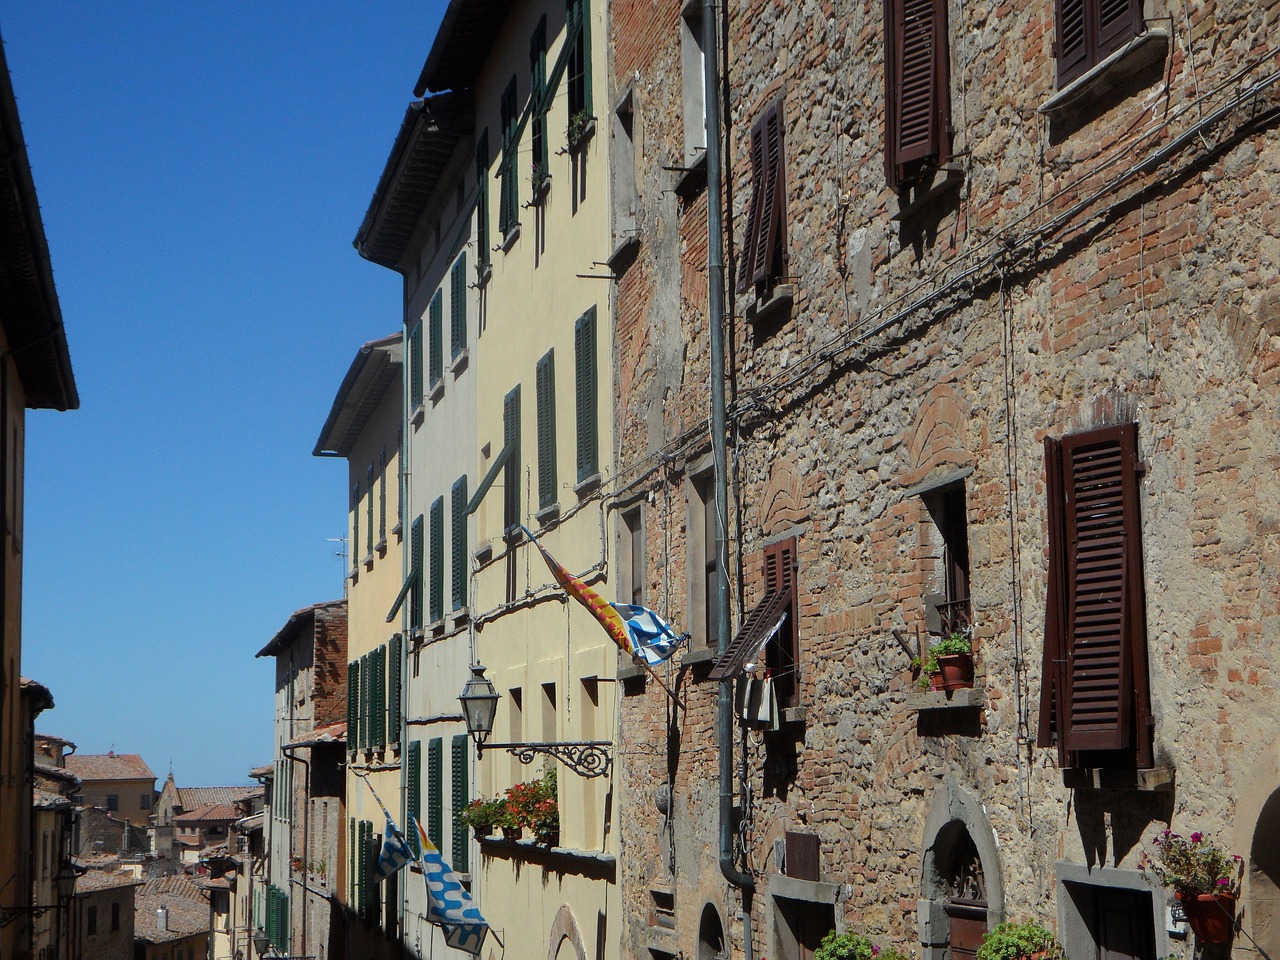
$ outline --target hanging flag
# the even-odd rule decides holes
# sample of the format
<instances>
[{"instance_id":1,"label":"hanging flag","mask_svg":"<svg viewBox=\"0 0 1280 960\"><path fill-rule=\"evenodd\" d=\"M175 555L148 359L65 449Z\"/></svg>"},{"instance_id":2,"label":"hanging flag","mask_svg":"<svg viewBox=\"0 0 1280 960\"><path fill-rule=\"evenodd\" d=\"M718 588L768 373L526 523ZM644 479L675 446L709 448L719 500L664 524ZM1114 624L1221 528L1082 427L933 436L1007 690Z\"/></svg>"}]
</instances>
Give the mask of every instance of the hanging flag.
<instances>
[{"instance_id":1,"label":"hanging flag","mask_svg":"<svg viewBox=\"0 0 1280 960\"><path fill-rule=\"evenodd\" d=\"M641 658L652 667L669 658L682 643L688 639L688 634L678 635L657 613L643 606L613 603L612 607L622 618L636 656Z\"/></svg>"},{"instance_id":2,"label":"hanging flag","mask_svg":"<svg viewBox=\"0 0 1280 960\"><path fill-rule=\"evenodd\" d=\"M377 862L376 873L379 881L389 878L415 859L413 852L406 839L392 819L390 814L386 812L386 826L384 838Z\"/></svg>"},{"instance_id":3,"label":"hanging flag","mask_svg":"<svg viewBox=\"0 0 1280 960\"><path fill-rule=\"evenodd\" d=\"M427 896L427 921L442 926L446 941L452 947L478 956L489 929L488 924L473 903L452 869L445 861L419 822L410 817L420 839L421 861Z\"/></svg>"},{"instance_id":4,"label":"hanging flag","mask_svg":"<svg viewBox=\"0 0 1280 960\"><path fill-rule=\"evenodd\" d=\"M603 627L618 647L631 657L652 665L665 659L673 652L680 638L655 614L645 608L608 602L582 580L572 574L547 551L533 533L522 526L525 533L537 547L555 579L567 593L586 607ZM634 628L629 625L628 617L636 616L638 621Z\"/></svg>"}]
</instances>

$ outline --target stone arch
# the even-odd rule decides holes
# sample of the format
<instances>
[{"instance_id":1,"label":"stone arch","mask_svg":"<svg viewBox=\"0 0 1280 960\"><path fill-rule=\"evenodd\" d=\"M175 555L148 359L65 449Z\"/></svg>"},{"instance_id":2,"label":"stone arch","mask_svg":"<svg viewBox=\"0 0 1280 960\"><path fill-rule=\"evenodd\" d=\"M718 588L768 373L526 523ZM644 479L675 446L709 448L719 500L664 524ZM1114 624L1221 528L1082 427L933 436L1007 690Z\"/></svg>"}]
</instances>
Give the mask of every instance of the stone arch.
<instances>
[{"instance_id":1,"label":"stone arch","mask_svg":"<svg viewBox=\"0 0 1280 960\"><path fill-rule=\"evenodd\" d=\"M985 884L986 924L988 930L1004 919L1004 901L1001 866L994 832L977 796L949 775L944 778L927 817L921 848L922 856L918 918L920 939L926 960L941 960L949 952L951 919L946 910L951 896L949 873L957 856L971 849L976 855Z\"/></svg>"},{"instance_id":2,"label":"stone arch","mask_svg":"<svg viewBox=\"0 0 1280 960\"><path fill-rule=\"evenodd\" d=\"M586 952L577 922L569 905L563 904L559 910L552 925L547 960L586 960Z\"/></svg>"},{"instance_id":3,"label":"stone arch","mask_svg":"<svg viewBox=\"0 0 1280 960\"><path fill-rule=\"evenodd\" d=\"M917 483L938 468L966 466L972 462L972 457L966 450L965 434L968 414L964 403L952 384L937 384L929 391L906 438L906 450L909 461L907 473L900 480L907 486Z\"/></svg>"},{"instance_id":4,"label":"stone arch","mask_svg":"<svg viewBox=\"0 0 1280 960\"><path fill-rule=\"evenodd\" d=\"M709 901L704 904L699 923L697 960L722 960L729 956L726 928L719 910L715 904Z\"/></svg>"},{"instance_id":5,"label":"stone arch","mask_svg":"<svg viewBox=\"0 0 1280 960\"><path fill-rule=\"evenodd\" d=\"M1233 834L1229 839L1229 850L1247 855L1242 893L1244 906L1242 922L1259 947L1273 957L1280 956L1280 844L1275 840L1280 834L1280 745L1272 745L1258 758L1252 780L1240 795Z\"/></svg>"},{"instance_id":6,"label":"stone arch","mask_svg":"<svg viewBox=\"0 0 1280 960\"><path fill-rule=\"evenodd\" d=\"M800 474L793 457L785 456L774 463L760 502L760 515L761 531L766 539L805 524L809 518L807 501L803 494Z\"/></svg>"}]
</instances>

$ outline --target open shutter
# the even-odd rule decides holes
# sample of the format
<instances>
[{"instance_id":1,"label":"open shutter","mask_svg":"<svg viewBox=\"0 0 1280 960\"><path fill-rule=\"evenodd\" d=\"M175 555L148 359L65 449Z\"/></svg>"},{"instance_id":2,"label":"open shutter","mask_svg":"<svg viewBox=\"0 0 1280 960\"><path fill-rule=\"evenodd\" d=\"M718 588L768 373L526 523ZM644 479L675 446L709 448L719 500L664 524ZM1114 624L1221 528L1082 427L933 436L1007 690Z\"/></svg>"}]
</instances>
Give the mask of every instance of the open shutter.
<instances>
[{"instance_id":1,"label":"open shutter","mask_svg":"<svg viewBox=\"0 0 1280 960\"><path fill-rule=\"evenodd\" d=\"M443 304L441 291L437 290L430 304L429 353L429 383L432 388L443 378Z\"/></svg>"},{"instance_id":2,"label":"open shutter","mask_svg":"<svg viewBox=\"0 0 1280 960\"><path fill-rule=\"evenodd\" d=\"M521 514L519 507L519 477L521 460L519 447L520 425L520 386L516 385L504 398L504 450L507 454L504 470L504 532L510 531L519 521Z\"/></svg>"},{"instance_id":3,"label":"open shutter","mask_svg":"<svg viewBox=\"0 0 1280 960\"><path fill-rule=\"evenodd\" d=\"M360 670L360 665L358 660L349 662L348 666L347 689L347 721L348 727L347 736L348 750L353 753L358 749L359 722Z\"/></svg>"},{"instance_id":4,"label":"open shutter","mask_svg":"<svg viewBox=\"0 0 1280 960\"><path fill-rule=\"evenodd\" d=\"M1061 441L1051 437L1045 437L1045 462L1047 499L1046 510L1048 545L1045 627L1041 675L1041 685L1037 745L1045 748L1057 744L1060 765L1066 765L1065 738L1058 736L1062 692L1066 682L1063 632L1065 619L1062 606L1066 592L1065 515L1065 492L1062 470Z\"/></svg>"},{"instance_id":5,"label":"open shutter","mask_svg":"<svg viewBox=\"0 0 1280 960\"><path fill-rule=\"evenodd\" d=\"M402 660L403 654L401 633L396 633L391 636L388 645L389 677L387 686L389 739L396 744L400 741L401 721L401 694Z\"/></svg>"},{"instance_id":6,"label":"open shutter","mask_svg":"<svg viewBox=\"0 0 1280 960\"><path fill-rule=\"evenodd\" d=\"M422 353L422 322L418 321L413 327L409 335L410 373L410 391L409 402L410 412L421 404L424 392Z\"/></svg>"},{"instance_id":7,"label":"open shutter","mask_svg":"<svg viewBox=\"0 0 1280 960\"><path fill-rule=\"evenodd\" d=\"M1094 0L1056 0L1056 51L1058 71L1058 87L1064 86L1085 72L1087 68L1089 55L1086 25L1086 5Z\"/></svg>"},{"instance_id":8,"label":"open shutter","mask_svg":"<svg viewBox=\"0 0 1280 960\"><path fill-rule=\"evenodd\" d=\"M762 206L766 189L765 130L762 117L751 128L749 153L752 171L750 204L748 209L747 224L739 264L739 275L738 292L745 292L753 283L754 267L760 242Z\"/></svg>"},{"instance_id":9,"label":"open shutter","mask_svg":"<svg viewBox=\"0 0 1280 960\"><path fill-rule=\"evenodd\" d=\"M424 537L424 518L419 514L413 521L411 531L411 564L412 584L410 588L410 599L411 605L410 624L414 627L423 627Z\"/></svg>"},{"instance_id":10,"label":"open shutter","mask_svg":"<svg viewBox=\"0 0 1280 960\"><path fill-rule=\"evenodd\" d=\"M427 776L428 792L426 829L430 840L439 851L443 845L443 757L442 738L433 738L428 743Z\"/></svg>"},{"instance_id":11,"label":"open shutter","mask_svg":"<svg viewBox=\"0 0 1280 960\"><path fill-rule=\"evenodd\" d=\"M443 619L444 611L443 577L444 565L444 497L438 497L430 506L430 557L429 561L430 579L430 621L434 623Z\"/></svg>"},{"instance_id":12,"label":"open shutter","mask_svg":"<svg viewBox=\"0 0 1280 960\"><path fill-rule=\"evenodd\" d=\"M1067 751L1139 749L1144 756L1149 709L1146 673L1145 607L1142 574L1136 423L1064 437L1061 443L1063 479L1066 487L1064 528L1066 545L1065 649L1068 670L1059 713Z\"/></svg>"},{"instance_id":13,"label":"open shutter","mask_svg":"<svg viewBox=\"0 0 1280 960\"><path fill-rule=\"evenodd\" d=\"M488 186L490 157L489 152L488 129L480 132L476 142L476 178L477 194L475 204L477 265L480 270L481 279L483 279L484 267L490 263L491 253L489 246L489 190Z\"/></svg>"},{"instance_id":14,"label":"open shutter","mask_svg":"<svg viewBox=\"0 0 1280 960\"><path fill-rule=\"evenodd\" d=\"M451 857L454 870L462 873L469 872L469 840L466 825L458 821L458 816L465 808L469 800L468 771L468 756L469 738L465 733L453 737L451 743L451 796L453 820Z\"/></svg>"},{"instance_id":15,"label":"open shutter","mask_svg":"<svg viewBox=\"0 0 1280 960\"><path fill-rule=\"evenodd\" d=\"M467 521L468 485L466 475L454 482L451 493L452 549L451 589L452 609L456 611L467 605L468 552Z\"/></svg>"},{"instance_id":16,"label":"open shutter","mask_svg":"<svg viewBox=\"0 0 1280 960\"><path fill-rule=\"evenodd\" d=\"M421 822L421 741L414 740L409 743L406 768L406 806L405 817L407 837L416 857L420 855L420 843L419 834L415 824Z\"/></svg>"},{"instance_id":17,"label":"open shutter","mask_svg":"<svg viewBox=\"0 0 1280 960\"><path fill-rule=\"evenodd\" d=\"M780 102L767 112L764 118L765 126L765 147L767 162L767 174L766 189L771 199L768 209L762 211L762 227L765 256L757 280L767 282L781 279L786 273L787 254L785 230L786 216L786 177L782 111Z\"/></svg>"},{"instance_id":18,"label":"open shutter","mask_svg":"<svg viewBox=\"0 0 1280 960\"><path fill-rule=\"evenodd\" d=\"M466 322L467 318L466 301L466 251L460 253L452 268L451 277L451 357L455 360L466 346L467 338Z\"/></svg>"},{"instance_id":19,"label":"open shutter","mask_svg":"<svg viewBox=\"0 0 1280 960\"><path fill-rule=\"evenodd\" d=\"M550 350L538 362L536 370L536 383L539 507L546 508L556 501L557 487L556 464L554 351Z\"/></svg>"},{"instance_id":20,"label":"open shutter","mask_svg":"<svg viewBox=\"0 0 1280 960\"><path fill-rule=\"evenodd\" d=\"M593 305L575 324L575 356L576 374L575 381L577 424L577 482L581 483L599 472L598 457L598 420L597 411L598 397L596 343L596 311Z\"/></svg>"},{"instance_id":21,"label":"open shutter","mask_svg":"<svg viewBox=\"0 0 1280 960\"><path fill-rule=\"evenodd\" d=\"M931 159L936 166L945 161L947 129L949 121L949 49L945 0L886 0L886 167L889 184L897 190L906 180L905 165Z\"/></svg>"}]
</instances>

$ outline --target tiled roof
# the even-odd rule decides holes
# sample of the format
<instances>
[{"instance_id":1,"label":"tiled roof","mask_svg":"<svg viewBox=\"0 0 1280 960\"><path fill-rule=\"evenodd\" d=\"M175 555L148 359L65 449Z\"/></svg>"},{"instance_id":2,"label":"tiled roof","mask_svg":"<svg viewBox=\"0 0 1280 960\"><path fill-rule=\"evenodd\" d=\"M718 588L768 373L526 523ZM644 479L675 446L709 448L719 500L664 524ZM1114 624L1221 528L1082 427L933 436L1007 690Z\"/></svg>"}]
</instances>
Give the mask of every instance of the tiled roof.
<instances>
[{"instance_id":1,"label":"tiled roof","mask_svg":"<svg viewBox=\"0 0 1280 960\"><path fill-rule=\"evenodd\" d=\"M245 797L262 792L262 787L257 785L209 787L178 787L178 801L184 811L196 811L202 808L220 804L231 804Z\"/></svg>"},{"instance_id":2,"label":"tiled roof","mask_svg":"<svg viewBox=\"0 0 1280 960\"><path fill-rule=\"evenodd\" d=\"M65 757L66 768L86 782L118 780L155 780L155 776L143 759L138 754L119 754L109 753L104 755L76 754Z\"/></svg>"},{"instance_id":3,"label":"tiled roof","mask_svg":"<svg viewBox=\"0 0 1280 960\"><path fill-rule=\"evenodd\" d=\"M135 896L135 939L158 943L171 942L208 931L210 922L210 905L203 897L199 884L191 877L177 875L154 878L147 881ZM156 912L162 905L167 911L167 931L161 931L158 927Z\"/></svg>"},{"instance_id":4,"label":"tiled roof","mask_svg":"<svg viewBox=\"0 0 1280 960\"><path fill-rule=\"evenodd\" d=\"M68 808L72 806L70 800L58 794L42 790L38 788L33 788L33 808L38 809L51 809Z\"/></svg>"},{"instance_id":5,"label":"tiled roof","mask_svg":"<svg viewBox=\"0 0 1280 960\"><path fill-rule=\"evenodd\" d=\"M75 785L80 785L80 778L63 768L36 761L33 765L35 774L39 777Z\"/></svg>"},{"instance_id":6,"label":"tiled roof","mask_svg":"<svg viewBox=\"0 0 1280 960\"><path fill-rule=\"evenodd\" d=\"M287 745L291 747L308 746L346 742L347 724L345 720L317 728L310 733L304 735Z\"/></svg>"},{"instance_id":7,"label":"tiled roof","mask_svg":"<svg viewBox=\"0 0 1280 960\"><path fill-rule=\"evenodd\" d=\"M210 804L177 816L173 818L175 823L189 824L212 821L221 822L230 822L239 818L240 814L233 803L221 803L217 804Z\"/></svg>"},{"instance_id":8,"label":"tiled roof","mask_svg":"<svg viewBox=\"0 0 1280 960\"><path fill-rule=\"evenodd\" d=\"M252 768L249 772L250 777L257 779L272 776L274 769L273 764L269 763L258 767Z\"/></svg>"},{"instance_id":9,"label":"tiled roof","mask_svg":"<svg viewBox=\"0 0 1280 960\"><path fill-rule=\"evenodd\" d=\"M128 873L95 869L91 869L83 875L77 878L75 889L76 894L87 893L103 890L143 885L143 881Z\"/></svg>"}]
</instances>

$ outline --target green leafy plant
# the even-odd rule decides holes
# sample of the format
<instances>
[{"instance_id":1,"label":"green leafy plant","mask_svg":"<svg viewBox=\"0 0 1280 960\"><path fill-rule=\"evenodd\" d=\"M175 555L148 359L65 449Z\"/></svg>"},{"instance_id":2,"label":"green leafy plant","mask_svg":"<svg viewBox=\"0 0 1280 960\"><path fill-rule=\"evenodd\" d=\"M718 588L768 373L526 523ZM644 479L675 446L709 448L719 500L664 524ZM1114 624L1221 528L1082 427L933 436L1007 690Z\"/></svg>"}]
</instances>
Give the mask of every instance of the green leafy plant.
<instances>
[{"instance_id":1,"label":"green leafy plant","mask_svg":"<svg viewBox=\"0 0 1280 960\"><path fill-rule=\"evenodd\" d=\"M585 109L581 109L570 118L567 133L568 142L572 146L577 145L585 134L590 123L594 119Z\"/></svg>"},{"instance_id":2,"label":"green leafy plant","mask_svg":"<svg viewBox=\"0 0 1280 960\"><path fill-rule=\"evenodd\" d=\"M536 833L545 833L559 829L559 821L556 771L550 767L539 780L516 784L507 789L501 819L495 822L499 827L528 827Z\"/></svg>"},{"instance_id":3,"label":"green leafy plant","mask_svg":"<svg viewBox=\"0 0 1280 960\"><path fill-rule=\"evenodd\" d=\"M480 832L488 830L497 825L505 807L505 801L501 798L477 798L473 800L460 812L456 816L457 822Z\"/></svg>"},{"instance_id":4,"label":"green leafy plant","mask_svg":"<svg viewBox=\"0 0 1280 960\"><path fill-rule=\"evenodd\" d=\"M1035 922L1003 922L985 934L976 955L976 960L1022 960L1041 954L1051 957L1061 957L1061 950L1054 936L1049 930Z\"/></svg>"},{"instance_id":5,"label":"green leafy plant","mask_svg":"<svg viewBox=\"0 0 1280 960\"><path fill-rule=\"evenodd\" d=\"M959 655L972 656L972 641L969 631L954 631L948 636L931 645L923 659L913 657L912 666L921 670L921 676L918 682L921 687L926 689L930 686L929 675L939 672L938 657Z\"/></svg>"},{"instance_id":6,"label":"green leafy plant","mask_svg":"<svg viewBox=\"0 0 1280 960\"><path fill-rule=\"evenodd\" d=\"M535 192L541 188L550 178L549 169L542 163L534 161L532 165L531 176L531 181L532 187Z\"/></svg>"},{"instance_id":7,"label":"green leafy plant","mask_svg":"<svg viewBox=\"0 0 1280 960\"><path fill-rule=\"evenodd\" d=\"M1194 896L1204 894L1221 894L1232 895L1236 893L1243 862L1241 856L1229 854L1211 842L1201 832L1193 832L1187 838L1166 829L1153 838L1154 853L1144 852L1139 866L1144 874L1149 872L1184 896Z\"/></svg>"},{"instance_id":8,"label":"green leafy plant","mask_svg":"<svg viewBox=\"0 0 1280 960\"><path fill-rule=\"evenodd\" d=\"M814 954L814 960L873 960L877 952L868 938L860 934L838 933L833 930L824 937Z\"/></svg>"}]
</instances>

